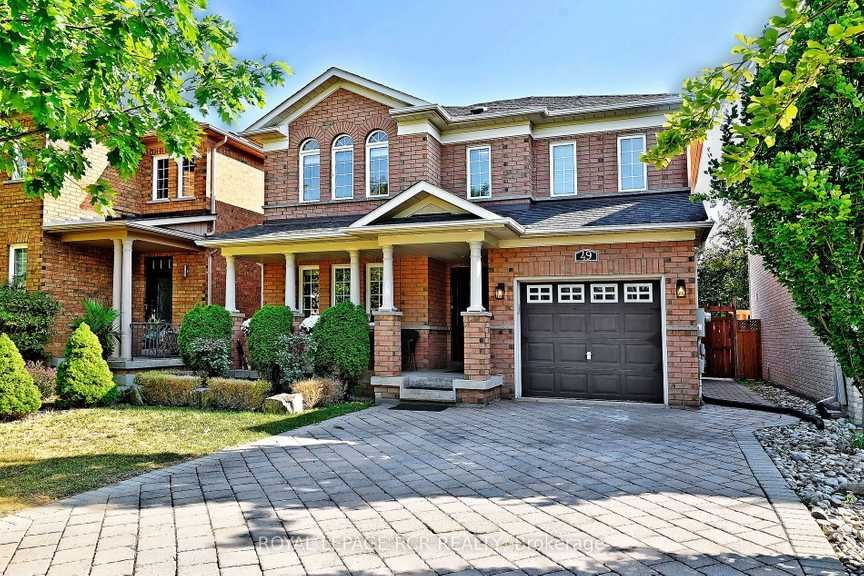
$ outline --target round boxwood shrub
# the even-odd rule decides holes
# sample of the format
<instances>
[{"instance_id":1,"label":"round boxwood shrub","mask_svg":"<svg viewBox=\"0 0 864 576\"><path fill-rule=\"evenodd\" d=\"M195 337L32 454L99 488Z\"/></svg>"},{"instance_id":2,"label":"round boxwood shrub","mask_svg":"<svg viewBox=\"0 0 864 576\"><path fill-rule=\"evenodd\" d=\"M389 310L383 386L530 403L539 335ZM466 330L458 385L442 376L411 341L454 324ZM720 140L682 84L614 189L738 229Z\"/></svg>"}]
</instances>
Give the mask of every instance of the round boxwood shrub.
<instances>
[{"instance_id":1,"label":"round boxwood shrub","mask_svg":"<svg viewBox=\"0 0 864 576\"><path fill-rule=\"evenodd\" d=\"M0 334L0 419L17 418L38 410L41 405L39 389L35 385L31 376L26 369L24 361L13 341L5 334Z\"/></svg>"},{"instance_id":2,"label":"round boxwood shrub","mask_svg":"<svg viewBox=\"0 0 864 576\"><path fill-rule=\"evenodd\" d=\"M64 355L64 360L57 372L57 393L66 406L79 406L104 405L115 401L119 393L107 363L102 356L102 348L97 337L92 331L87 323L82 323L75 330L67 342Z\"/></svg>"},{"instance_id":3,"label":"round boxwood shrub","mask_svg":"<svg viewBox=\"0 0 864 576\"><path fill-rule=\"evenodd\" d=\"M233 324L230 313L223 307L216 305L208 305L198 304L189 311L183 318L177 339L179 348L184 361L188 366L193 364L193 351L192 343L199 338L224 339L230 342L232 334Z\"/></svg>"},{"instance_id":4,"label":"round boxwood shrub","mask_svg":"<svg viewBox=\"0 0 864 576\"><path fill-rule=\"evenodd\" d=\"M363 374L369 363L370 346L368 317L363 307L345 301L324 311L311 333L316 344L316 369L319 373L332 375L348 383L355 383Z\"/></svg>"},{"instance_id":5,"label":"round boxwood shrub","mask_svg":"<svg viewBox=\"0 0 864 576\"><path fill-rule=\"evenodd\" d=\"M277 356L281 348L281 341L283 337L292 334L293 328L294 313L289 307L281 305L265 305L256 312L250 320L247 341L251 364L255 369L264 374L269 374L277 360Z\"/></svg>"}]
</instances>

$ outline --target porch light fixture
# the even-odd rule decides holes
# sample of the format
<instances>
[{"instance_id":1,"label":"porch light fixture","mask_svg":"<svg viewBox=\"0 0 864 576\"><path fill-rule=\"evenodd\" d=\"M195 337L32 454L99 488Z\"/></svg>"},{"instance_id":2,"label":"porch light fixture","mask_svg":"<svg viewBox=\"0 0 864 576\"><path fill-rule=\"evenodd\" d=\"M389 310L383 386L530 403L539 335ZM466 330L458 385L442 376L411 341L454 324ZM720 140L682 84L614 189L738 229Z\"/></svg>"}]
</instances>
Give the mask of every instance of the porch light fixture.
<instances>
[{"instance_id":1,"label":"porch light fixture","mask_svg":"<svg viewBox=\"0 0 864 576\"><path fill-rule=\"evenodd\" d=\"M676 282L676 294L677 298L682 298L686 297L686 284L684 279L678 279Z\"/></svg>"},{"instance_id":2,"label":"porch light fixture","mask_svg":"<svg viewBox=\"0 0 864 576\"><path fill-rule=\"evenodd\" d=\"M504 299L505 291L505 284L503 283L498 283L495 288L495 299L498 300L502 300Z\"/></svg>"},{"instance_id":3,"label":"porch light fixture","mask_svg":"<svg viewBox=\"0 0 864 576\"><path fill-rule=\"evenodd\" d=\"M182 276L184 279L188 278L188 264L184 264L183 267L182 272Z\"/></svg>"}]
</instances>

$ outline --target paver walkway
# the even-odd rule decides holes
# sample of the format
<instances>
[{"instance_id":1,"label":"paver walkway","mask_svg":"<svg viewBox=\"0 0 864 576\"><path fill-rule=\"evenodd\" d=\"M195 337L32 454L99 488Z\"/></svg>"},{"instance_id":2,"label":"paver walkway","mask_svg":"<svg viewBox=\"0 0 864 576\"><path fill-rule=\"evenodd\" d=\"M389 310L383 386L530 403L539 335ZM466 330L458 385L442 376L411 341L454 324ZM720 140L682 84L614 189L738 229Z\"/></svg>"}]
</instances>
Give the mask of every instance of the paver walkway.
<instances>
[{"instance_id":1,"label":"paver walkway","mask_svg":"<svg viewBox=\"0 0 864 576\"><path fill-rule=\"evenodd\" d=\"M756 392L749 389L745 386L733 380L705 378L702 381L703 397L730 402L735 402L760 406L774 407L775 405Z\"/></svg>"},{"instance_id":2,"label":"paver walkway","mask_svg":"<svg viewBox=\"0 0 864 576\"><path fill-rule=\"evenodd\" d=\"M658 406L500 402L485 408L451 408L442 412L393 411L380 406L142 476L52 505L0 518L0 571L8 575L174 575L405 574L516 575L602 574L682 576L778 576L803 574L794 539L812 542L810 557L803 565L808 573L837 568L824 539L813 523L786 527L765 495L747 462L749 458L769 472L773 465L758 457L759 445L749 446L746 459L738 443L751 428L793 421L788 417L714 406L697 411L670 410Z\"/></svg>"}]
</instances>

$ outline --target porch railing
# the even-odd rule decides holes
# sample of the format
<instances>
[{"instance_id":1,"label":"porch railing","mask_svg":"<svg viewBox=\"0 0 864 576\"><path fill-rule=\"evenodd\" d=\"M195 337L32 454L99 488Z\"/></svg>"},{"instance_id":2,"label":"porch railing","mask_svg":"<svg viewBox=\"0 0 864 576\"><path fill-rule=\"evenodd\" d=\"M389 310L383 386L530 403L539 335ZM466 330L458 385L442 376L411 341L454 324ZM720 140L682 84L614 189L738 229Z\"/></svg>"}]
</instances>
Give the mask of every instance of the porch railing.
<instances>
[{"instance_id":1,"label":"porch railing","mask_svg":"<svg viewBox=\"0 0 864 576\"><path fill-rule=\"evenodd\" d=\"M162 322L131 322L132 350L133 357L163 358L179 357L179 347L177 341L178 328L168 323Z\"/></svg>"}]
</instances>

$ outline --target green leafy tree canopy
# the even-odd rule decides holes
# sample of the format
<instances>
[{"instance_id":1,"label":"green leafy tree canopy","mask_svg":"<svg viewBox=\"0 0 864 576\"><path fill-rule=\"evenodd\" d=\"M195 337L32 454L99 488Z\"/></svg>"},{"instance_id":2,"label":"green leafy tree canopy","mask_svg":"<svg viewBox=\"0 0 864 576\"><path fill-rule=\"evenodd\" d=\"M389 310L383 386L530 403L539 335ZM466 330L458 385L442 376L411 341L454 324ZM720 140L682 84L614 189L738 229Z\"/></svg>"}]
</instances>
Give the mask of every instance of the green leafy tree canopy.
<instances>
[{"instance_id":1,"label":"green leafy tree canopy","mask_svg":"<svg viewBox=\"0 0 864 576\"><path fill-rule=\"evenodd\" d=\"M734 303L738 309L748 309L749 305L748 238L742 214L728 208L723 213L711 239L698 253L698 293L700 306L724 306Z\"/></svg>"},{"instance_id":2,"label":"green leafy tree canopy","mask_svg":"<svg viewBox=\"0 0 864 576\"><path fill-rule=\"evenodd\" d=\"M134 175L145 149L140 140L149 133L158 137L173 156L193 157L199 144L200 127L193 114L218 116L224 123L232 120L250 104L263 107L266 86L281 84L290 70L284 63L236 59L230 52L239 39L232 24L220 16L205 12L207 0L8 0L0 3L0 171L10 175L21 171L22 160L28 165L23 177L27 194L58 196L65 178L81 178L89 164L84 152L97 145L105 146L110 164L125 178ZM93 205L99 210L110 206L113 193L104 181L89 187Z\"/></svg>"}]
</instances>

